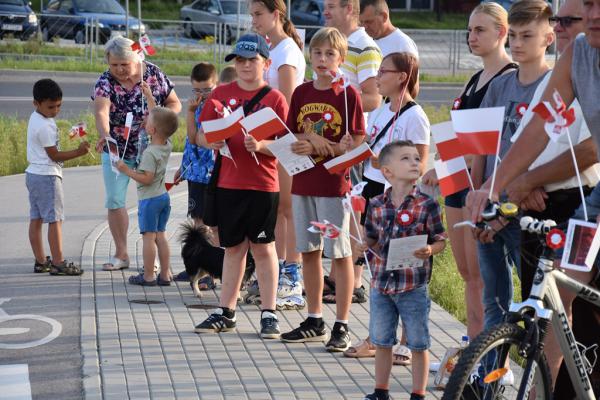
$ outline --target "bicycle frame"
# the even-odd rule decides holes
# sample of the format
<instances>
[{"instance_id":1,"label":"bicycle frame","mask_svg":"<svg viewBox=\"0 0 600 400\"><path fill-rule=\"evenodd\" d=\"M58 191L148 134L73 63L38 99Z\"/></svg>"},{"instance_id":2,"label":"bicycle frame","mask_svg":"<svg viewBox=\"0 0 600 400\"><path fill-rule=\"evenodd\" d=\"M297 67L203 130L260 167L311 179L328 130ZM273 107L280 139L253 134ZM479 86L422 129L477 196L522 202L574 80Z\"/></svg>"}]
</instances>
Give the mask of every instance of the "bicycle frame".
<instances>
[{"instance_id":1,"label":"bicycle frame","mask_svg":"<svg viewBox=\"0 0 600 400\"><path fill-rule=\"evenodd\" d=\"M552 322L552 328L557 337L565 362L567 369L578 399L596 400L590 381L585 370L584 361L568 321L558 289L557 283L562 287L577 294L577 296L588 302L600 307L600 291L599 291L573 279L560 270L553 268L553 261L547 257L541 256L539 261L534 278L532 289L528 299L520 303L511 303L510 312L521 314L525 311L533 310L538 318L544 319Z\"/></svg>"}]
</instances>

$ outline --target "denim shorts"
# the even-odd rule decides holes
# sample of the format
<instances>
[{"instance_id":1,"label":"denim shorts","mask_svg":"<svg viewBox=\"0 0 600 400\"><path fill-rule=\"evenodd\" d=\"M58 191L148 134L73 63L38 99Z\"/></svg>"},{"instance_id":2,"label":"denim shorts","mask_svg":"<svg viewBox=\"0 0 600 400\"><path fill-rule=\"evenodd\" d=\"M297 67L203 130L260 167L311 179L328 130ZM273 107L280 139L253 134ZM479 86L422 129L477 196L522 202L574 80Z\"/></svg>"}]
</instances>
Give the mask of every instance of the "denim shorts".
<instances>
[{"instance_id":1,"label":"denim shorts","mask_svg":"<svg viewBox=\"0 0 600 400\"><path fill-rule=\"evenodd\" d=\"M117 176L112 170L109 156L107 152L102 153L102 163L105 192L105 208L110 209L115 209L124 208L126 205L126 199L127 189L130 178L126 174L121 173ZM124 160L125 164L130 168L134 168L135 164L135 160Z\"/></svg>"},{"instance_id":2,"label":"denim shorts","mask_svg":"<svg viewBox=\"0 0 600 400\"><path fill-rule=\"evenodd\" d=\"M26 185L29 194L30 210L30 220L42 219L43 223L52 223L64 220L64 198L62 184L62 178L54 175L43 175L26 173Z\"/></svg>"},{"instance_id":3,"label":"denim shorts","mask_svg":"<svg viewBox=\"0 0 600 400\"><path fill-rule=\"evenodd\" d=\"M430 346L429 324L430 300L427 289L427 284L410 291L391 295L382 293L375 289L371 288L370 295L370 313L369 332L371 341L374 345L382 347L392 347L398 342L397 331L400 318L407 338L407 347L413 351L426 351Z\"/></svg>"},{"instance_id":4,"label":"denim shorts","mask_svg":"<svg viewBox=\"0 0 600 400\"><path fill-rule=\"evenodd\" d=\"M169 193L165 193L161 195L147 199L139 200L138 205L138 221L140 233L142 234L146 232L163 232L166 230L166 226L171 210Z\"/></svg>"}]
</instances>

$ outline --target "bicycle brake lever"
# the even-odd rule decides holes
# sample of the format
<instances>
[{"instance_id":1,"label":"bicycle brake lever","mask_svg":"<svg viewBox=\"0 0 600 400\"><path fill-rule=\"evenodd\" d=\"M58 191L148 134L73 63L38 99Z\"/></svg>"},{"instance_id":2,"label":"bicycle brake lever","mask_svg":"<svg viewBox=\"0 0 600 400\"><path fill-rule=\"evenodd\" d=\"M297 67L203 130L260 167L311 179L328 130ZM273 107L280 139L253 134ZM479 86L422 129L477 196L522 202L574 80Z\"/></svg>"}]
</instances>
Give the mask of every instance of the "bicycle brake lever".
<instances>
[{"instance_id":1,"label":"bicycle brake lever","mask_svg":"<svg viewBox=\"0 0 600 400\"><path fill-rule=\"evenodd\" d=\"M490 229L490 227L482 223L478 223L476 224L471 221L463 221L457 223L453 225L453 228L459 228L464 227L477 228L487 230L485 229Z\"/></svg>"}]
</instances>

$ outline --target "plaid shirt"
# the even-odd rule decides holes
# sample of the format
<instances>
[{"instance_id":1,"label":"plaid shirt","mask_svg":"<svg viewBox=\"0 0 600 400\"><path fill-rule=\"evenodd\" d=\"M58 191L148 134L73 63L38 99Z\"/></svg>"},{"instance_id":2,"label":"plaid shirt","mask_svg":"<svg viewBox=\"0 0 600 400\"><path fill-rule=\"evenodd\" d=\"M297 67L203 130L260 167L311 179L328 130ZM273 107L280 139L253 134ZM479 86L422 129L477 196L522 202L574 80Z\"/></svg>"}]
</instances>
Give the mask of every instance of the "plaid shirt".
<instances>
[{"instance_id":1,"label":"plaid shirt","mask_svg":"<svg viewBox=\"0 0 600 400\"><path fill-rule=\"evenodd\" d=\"M429 244L446 239L447 235L444 230L438 202L424 194L415 186L411 192L406 196L400 207L396 208L391 199L391 188L384 193L371 199L366 215L365 228L367 237L377 241L375 248L381 258L374 257L371 253L367 253L372 274L371 287L385 294L396 294L412 290L427 283L431 275L431 266L430 259L424 260L423 265L419 267L406 267L389 271L385 270L390 239L400 238L424 234L428 235L427 243ZM397 221L398 214L408 212L413 218L411 224L404 226Z\"/></svg>"}]
</instances>

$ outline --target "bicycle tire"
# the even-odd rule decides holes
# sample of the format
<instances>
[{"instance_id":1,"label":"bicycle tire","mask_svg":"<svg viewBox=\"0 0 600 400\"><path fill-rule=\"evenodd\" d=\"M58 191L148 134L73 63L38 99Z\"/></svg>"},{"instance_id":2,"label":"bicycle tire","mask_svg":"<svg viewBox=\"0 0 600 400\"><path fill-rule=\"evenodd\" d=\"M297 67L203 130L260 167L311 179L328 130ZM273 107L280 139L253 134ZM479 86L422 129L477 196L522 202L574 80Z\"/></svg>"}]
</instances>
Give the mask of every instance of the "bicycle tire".
<instances>
[{"instance_id":1,"label":"bicycle tire","mask_svg":"<svg viewBox=\"0 0 600 400\"><path fill-rule=\"evenodd\" d=\"M521 344L525 337L526 331L516 324L503 323L494 327L478 336L463 352L450 377L443 395L442 400L480 399L492 400L499 399L517 399L519 387L522 383L523 375L514 374L514 385L502 385L497 382L483 385L482 379L491 371L497 368L498 361L492 361L497 364L487 369L481 363L486 355L493 357L497 354L492 351L509 352L511 347L516 349ZM531 383L530 399L552 399L551 374L545 357L542 352L535 361L536 373Z\"/></svg>"}]
</instances>

